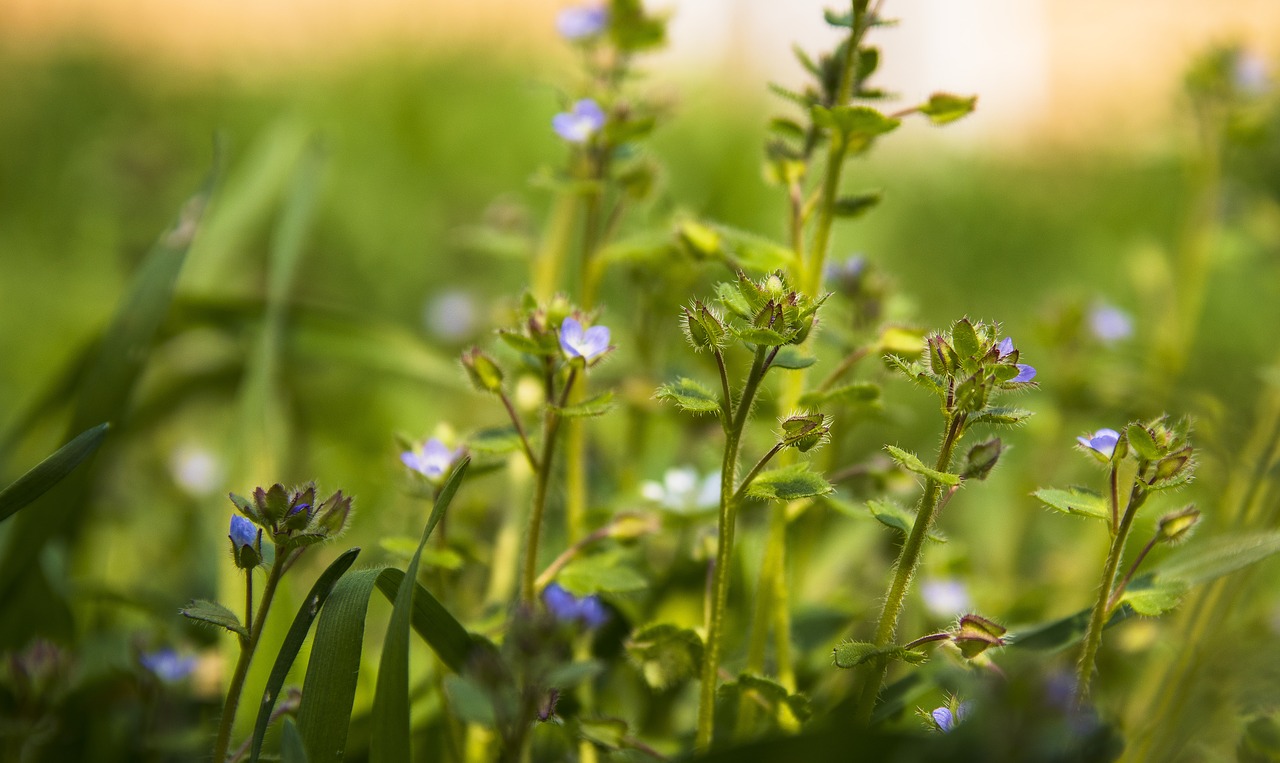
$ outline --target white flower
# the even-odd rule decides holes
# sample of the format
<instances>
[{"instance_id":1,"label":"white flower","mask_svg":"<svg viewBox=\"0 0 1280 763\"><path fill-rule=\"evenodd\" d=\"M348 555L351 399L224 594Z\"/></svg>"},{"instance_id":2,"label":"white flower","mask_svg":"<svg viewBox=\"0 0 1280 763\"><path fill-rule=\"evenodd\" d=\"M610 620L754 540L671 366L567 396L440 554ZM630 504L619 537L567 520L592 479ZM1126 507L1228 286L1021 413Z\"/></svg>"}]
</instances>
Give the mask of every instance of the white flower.
<instances>
[{"instance_id":1,"label":"white flower","mask_svg":"<svg viewBox=\"0 0 1280 763\"><path fill-rule=\"evenodd\" d=\"M641 494L646 498L675 513L690 514L698 513L713 509L718 505L720 497L720 475L713 472L700 480L696 469L692 467L681 467L667 470L661 483L654 481L645 481L641 486Z\"/></svg>"}]
</instances>

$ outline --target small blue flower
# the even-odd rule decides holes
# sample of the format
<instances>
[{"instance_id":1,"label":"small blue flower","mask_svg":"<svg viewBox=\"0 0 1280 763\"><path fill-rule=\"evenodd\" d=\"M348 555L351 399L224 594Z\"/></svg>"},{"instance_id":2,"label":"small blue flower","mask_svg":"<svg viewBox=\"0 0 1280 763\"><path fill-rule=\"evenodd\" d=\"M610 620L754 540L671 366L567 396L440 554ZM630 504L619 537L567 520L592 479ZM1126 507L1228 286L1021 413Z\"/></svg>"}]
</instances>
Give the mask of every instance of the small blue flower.
<instances>
[{"instance_id":1,"label":"small blue flower","mask_svg":"<svg viewBox=\"0 0 1280 763\"><path fill-rule=\"evenodd\" d=\"M1003 358L1014 352L1014 344L1011 337L1004 337L996 346L998 358Z\"/></svg>"},{"instance_id":2,"label":"small blue flower","mask_svg":"<svg viewBox=\"0 0 1280 763\"><path fill-rule=\"evenodd\" d=\"M1018 370L1018 374L1010 381L1013 383L1024 383L1031 382L1035 377L1037 373L1035 368L1027 364L1022 364L1014 364Z\"/></svg>"},{"instance_id":3,"label":"small blue flower","mask_svg":"<svg viewBox=\"0 0 1280 763\"><path fill-rule=\"evenodd\" d=\"M571 41L583 40L597 36L606 29L608 22L608 14L607 9L601 6L578 6L564 9L557 15L556 26L559 33L564 39Z\"/></svg>"},{"instance_id":4,"label":"small blue flower","mask_svg":"<svg viewBox=\"0 0 1280 763\"><path fill-rule=\"evenodd\" d=\"M549 613L561 622L581 623L589 630L597 628L608 620L608 613L599 597L594 595L578 598L556 583L551 583L543 590L543 601Z\"/></svg>"},{"instance_id":5,"label":"small blue flower","mask_svg":"<svg viewBox=\"0 0 1280 763\"><path fill-rule=\"evenodd\" d=\"M245 546L255 547L257 543L257 529L251 521L240 515L236 514L231 516L229 536L237 550Z\"/></svg>"},{"instance_id":6,"label":"small blue flower","mask_svg":"<svg viewBox=\"0 0 1280 763\"><path fill-rule=\"evenodd\" d=\"M1092 308L1088 316L1089 327L1094 337L1105 344L1129 338L1133 333L1133 325L1132 320L1128 314L1113 306L1105 304L1098 304Z\"/></svg>"},{"instance_id":7,"label":"small blue flower","mask_svg":"<svg viewBox=\"0 0 1280 763\"><path fill-rule=\"evenodd\" d=\"M562 323L559 335L560 347L569 358L581 358L589 362L609 350L610 336L610 330L604 326L594 326L585 330L580 322L572 317L566 317Z\"/></svg>"},{"instance_id":8,"label":"small blue flower","mask_svg":"<svg viewBox=\"0 0 1280 763\"><path fill-rule=\"evenodd\" d=\"M943 617L953 617L969 610L972 605L967 588L963 582L957 579L934 579L924 581L921 587L921 593L927 609L936 616Z\"/></svg>"},{"instance_id":9,"label":"small blue flower","mask_svg":"<svg viewBox=\"0 0 1280 763\"><path fill-rule=\"evenodd\" d=\"M930 715L939 730L945 733L950 732L967 718L970 702L962 702L957 706L954 715L949 707L941 706L931 711Z\"/></svg>"},{"instance_id":10,"label":"small blue flower","mask_svg":"<svg viewBox=\"0 0 1280 763\"><path fill-rule=\"evenodd\" d=\"M1109 460L1113 455L1120 436L1118 431L1107 428L1096 430L1090 437L1077 437L1078 442L1082 447L1095 451Z\"/></svg>"},{"instance_id":11,"label":"small blue flower","mask_svg":"<svg viewBox=\"0 0 1280 763\"><path fill-rule=\"evenodd\" d=\"M552 122L553 129L561 138L572 143L585 143L596 133L602 129L606 120L606 115L598 104L590 98L577 101L571 111L559 113L554 116Z\"/></svg>"},{"instance_id":12,"label":"small blue flower","mask_svg":"<svg viewBox=\"0 0 1280 763\"><path fill-rule=\"evenodd\" d=\"M437 480L444 476L457 457L458 452L450 449L442 442L435 438L431 438L419 449L406 451L401 454L401 460L410 469L421 474L431 480Z\"/></svg>"},{"instance_id":13,"label":"small blue flower","mask_svg":"<svg viewBox=\"0 0 1280 763\"><path fill-rule=\"evenodd\" d=\"M141 655L139 659L142 665L163 681L169 683L177 682L187 677L195 670L196 660L193 656L182 656L169 647L154 652Z\"/></svg>"}]
</instances>

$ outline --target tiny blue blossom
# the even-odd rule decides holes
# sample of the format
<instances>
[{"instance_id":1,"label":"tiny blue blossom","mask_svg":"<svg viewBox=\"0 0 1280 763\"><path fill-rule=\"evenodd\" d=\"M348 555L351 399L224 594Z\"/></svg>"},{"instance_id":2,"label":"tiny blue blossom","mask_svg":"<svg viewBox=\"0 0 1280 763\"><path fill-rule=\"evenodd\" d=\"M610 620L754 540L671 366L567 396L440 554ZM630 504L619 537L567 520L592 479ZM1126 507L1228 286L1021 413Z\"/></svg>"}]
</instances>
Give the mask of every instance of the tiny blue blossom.
<instances>
[{"instance_id":1,"label":"tiny blue blossom","mask_svg":"<svg viewBox=\"0 0 1280 763\"><path fill-rule=\"evenodd\" d=\"M1014 344L1011 337L1005 337L996 346L998 358L1003 358L1014 352Z\"/></svg>"},{"instance_id":2,"label":"tiny blue blossom","mask_svg":"<svg viewBox=\"0 0 1280 763\"><path fill-rule=\"evenodd\" d=\"M245 546L254 547L257 542L257 529L251 521L240 515L236 514L231 516L229 537L237 549Z\"/></svg>"},{"instance_id":3,"label":"tiny blue blossom","mask_svg":"<svg viewBox=\"0 0 1280 763\"><path fill-rule=\"evenodd\" d=\"M856 279L862 275L866 267L866 259L863 255L855 254L842 261L829 261L824 268L824 276L831 281L842 278Z\"/></svg>"},{"instance_id":4,"label":"tiny blue blossom","mask_svg":"<svg viewBox=\"0 0 1280 763\"><path fill-rule=\"evenodd\" d=\"M580 358L589 361L601 355L609 349L610 337L610 330L604 326L594 326L585 330L580 322L572 317L566 317L562 324L559 335L560 347L569 358Z\"/></svg>"},{"instance_id":5,"label":"tiny blue blossom","mask_svg":"<svg viewBox=\"0 0 1280 763\"><path fill-rule=\"evenodd\" d=\"M1133 334L1133 325L1132 320L1128 314L1113 306L1105 304L1098 304L1092 308L1088 316L1090 330L1094 337L1100 341L1106 343L1127 339Z\"/></svg>"},{"instance_id":6,"label":"tiny blue blossom","mask_svg":"<svg viewBox=\"0 0 1280 763\"><path fill-rule=\"evenodd\" d=\"M945 733L950 732L965 719L968 714L970 702L963 702L958 705L954 714L947 706L941 706L931 711L930 715L939 730Z\"/></svg>"},{"instance_id":7,"label":"tiny blue blossom","mask_svg":"<svg viewBox=\"0 0 1280 763\"><path fill-rule=\"evenodd\" d=\"M601 6L578 6L564 9L558 15L556 21L557 32L565 39L571 41L583 40L597 36L606 29L608 22L608 14L607 9Z\"/></svg>"},{"instance_id":8,"label":"tiny blue blossom","mask_svg":"<svg viewBox=\"0 0 1280 763\"><path fill-rule=\"evenodd\" d=\"M434 437L425 442L421 448L401 453L401 461L410 469L421 474L431 480L436 480L444 476L458 456L457 451L451 450L442 442Z\"/></svg>"},{"instance_id":9,"label":"tiny blue blossom","mask_svg":"<svg viewBox=\"0 0 1280 763\"><path fill-rule=\"evenodd\" d=\"M169 647L154 652L141 655L139 659L142 665L163 681L169 683L177 682L187 677L195 670L196 660L193 656L181 656Z\"/></svg>"},{"instance_id":10,"label":"tiny blue blossom","mask_svg":"<svg viewBox=\"0 0 1280 763\"><path fill-rule=\"evenodd\" d=\"M1035 368L1027 364L1023 364L1019 363L1014 365L1018 370L1018 374L1010 381L1013 383L1024 383L1031 382L1035 377L1037 373Z\"/></svg>"},{"instance_id":11,"label":"tiny blue blossom","mask_svg":"<svg viewBox=\"0 0 1280 763\"><path fill-rule=\"evenodd\" d=\"M578 598L557 583L551 583L543 590L543 601L549 613L562 622L580 623L589 630L597 628L607 621L608 613L599 597L594 595Z\"/></svg>"},{"instance_id":12,"label":"tiny blue blossom","mask_svg":"<svg viewBox=\"0 0 1280 763\"><path fill-rule=\"evenodd\" d=\"M921 587L921 593L927 609L936 616L943 617L951 617L961 614L970 609L971 601L966 587L962 581L955 579L933 579L924 581Z\"/></svg>"},{"instance_id":13,"label":"tiny blue blossom","mask_svg":"<svg viewBox=\"0 0 1280 763\"><path fill-rule=\"evenodd\" d=\"M1118 431L1107 428L1096 430L1090 437L1077 437L1077 441L1083 447L1095 451L1109 460L1113 455L1120 436Z\"/></svg>"},{"instance_id":14,"label":"tiny blue blossom","mask_svg":"<svg viewBox=\"0 0 1280 763\"><path fill-rule=\"evenodd\" d=\"M554 130L561 138L572 143L583 143L589 140L592 136L603 128L606 120L606 115L598 104L592 99L583 99L576 102L571 111L558 113L553 117L552 124Z\"/></svg>"}]
</instances>

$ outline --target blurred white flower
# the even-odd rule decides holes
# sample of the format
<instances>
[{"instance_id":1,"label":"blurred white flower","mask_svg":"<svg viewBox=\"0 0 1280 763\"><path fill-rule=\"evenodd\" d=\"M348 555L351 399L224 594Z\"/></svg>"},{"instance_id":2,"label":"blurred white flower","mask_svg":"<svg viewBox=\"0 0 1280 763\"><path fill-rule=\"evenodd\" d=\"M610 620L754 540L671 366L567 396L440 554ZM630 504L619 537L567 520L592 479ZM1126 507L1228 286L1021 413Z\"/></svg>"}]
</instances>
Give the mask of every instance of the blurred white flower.
<instances>
[{"instance_id":1,"label":"blurred white flower","mask_svg":"<svg viewBox=\"0 0 1280 763\"><path fill-rule=\"evenodd\" d=\"M222 464L211 451L194 444L186 444L175 449L171 455L169 466L172 477L183 490L194 496L210 495L221 487L224 479L224 469Z\"/></svg>"},{"instance_id":2,"label":"blurred white flower","mask_svg":"<svg viewBox=\"0 0 1280 763\"><path fill-rule=\"evenodd\" d=\"M1131 317L1124 311L1111 305L1103 303L1097 303L1090 311L1088 317L1089 328L1096 339L1102 342L1107 343L1128 339L1133 333L1133 323Z\"/></svg>"},{"instance_id":3,"label":"blurred white flower","mask_svg":"<svg viewBox=\"0 0 1280 763\"><path fill-rule=\"evenodd\" d=\"M711 510L718 506L720 495L720 475L713 472L700 480L697 470L692 467L680 467L667 470L661 483L654 481L645 481L640 488L642 496L657 503L665 509L678 513L691 514Z\"/></svg>"},{"instance_id":4,"label":"blurred white flower","mask_svg":"<svg viewBox=\"0 0 1280 763\"><path fill-rule=\"evenodd\" d=\"M1264 58L1255 51L1247 50L1241 50L1236 53L1232 76L1236 87L1246 95L1256 96L1265 94L1271 85L1267 64Z\"/></svg>"},{"instance_id":5,"label":"blurred white flower","mask_svg":"<svg viewBox=\"0 0 1280 763\"><path fill-rule=\"evenodd\" d=\"M933 579L924 581L921 587L921 592L926 608L934 615L940 617L953 617L967 612L971 607L971 601L966 586L959 580L951 578L945 579Z\"/></svg>"},{"instance_id":6,"label":"blurred white flower","mask_svg":"<svg viewBox=\"0 0 1280 763\"><path fill-rule=\"evenodd\" d=\"M437 294L428 301L424 310L424 322L427 328L436 338L446 342L457 342L466 340L474 334L477 321L477 309L475 301L468 293L458 290L449 290Z\"/></svg>"}]
</instances>

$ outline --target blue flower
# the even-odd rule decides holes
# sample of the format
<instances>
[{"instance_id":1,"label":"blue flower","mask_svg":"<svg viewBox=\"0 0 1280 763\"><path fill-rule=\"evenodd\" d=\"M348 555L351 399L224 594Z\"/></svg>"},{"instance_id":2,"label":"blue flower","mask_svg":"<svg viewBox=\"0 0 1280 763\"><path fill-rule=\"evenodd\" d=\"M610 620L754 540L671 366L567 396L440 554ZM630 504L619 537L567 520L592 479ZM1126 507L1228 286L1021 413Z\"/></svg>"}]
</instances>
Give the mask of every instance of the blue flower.
<instances>
[{"instance_id":1,"label":"blue flower","mask_svg":"<svg viewBox=\"0 0 1280 763\"><path fill-rule=\"evenodd\" d=\"M551 583L543 591L543 601L549 613L559 621L571 623L580 623L590 630L603 625L608 619L608 613L599 597L595 595L578 598L556 583Z\"/></svg>"},{"instance_id":2,"label":"blue flower","mask_svg":"<svg viewBox=\"0 0 1280 763\"><path fill-rule=\"evenodd\" d=\"M564 140L574 143L583 143L587 141L605 125L606 115L598 104L590 98L577 101L571 111L559 113L553 117L552 124L554 131Z\"/></svg>"},{"instance_id":3,"label":"blue flower","mask_svg":"<svg viewBox=\"0 0 1280 763\"><path fill-rule=\"evenodd\" d=\"M1089 327L1094 337L1105 344L1129 338L1133 332L1132 320L1128 314L1113 306L1105 304L1098 304L1091 309L1088 316Z\"/></svg>"},{"instance_id":4,"label":"blue flower","mask_svg":"<svg viewBox=\"0 0 1280 763\"><path fill-rule=\"evenodd\" d=\"M1014 351L1014 344L1011 337L1005 337L996 345L997 357L1002 359L1010 354Z\"/></svg>"},{"instance_id":5,"label":"blue flower","mask_svg":"<svg viewBox=\"0 0 1280 763\"><path fill-rule=\"evenodd\" d=\"M610 336L610 330L604 326L594 326L585 330L580 322L572 317L566 317L562 323L559 335L560 347L569 358L581 358L589 362L609 350Z\"/></svg>"},{"instance_id":6,"label":"blue flower","mask_svg":"<svg viewBox=\"0 0 1280 763\"><path fill-rule=\"evenodd\" d=\"M444 476L457 457L458 452L450 449L442 442L434 437L425 442L421 448L403 452L400 459L407 467L431 480L437 480Z\"/></svg>"},{"instance_id":7,"label":"blue flower","mask_svg":"<svg viewBox=\"0 0 1280 763\"><path fill-rule=\"evenodd\" d=\"M164 648L155 652L141 655L139 659L142 665L163 681L170 683L177 682L188 676L195 670L196 660L193 656L182 656L170 648Z\"/></svg>"},{"instance_id":8,"label":"blue flower","mask_svg":"<svg viewBox=\"0 0 1280 763\"><path fill-rule=\"evenodd\" d=\"M1010 381L1013 383L1026 383L1032 381L1035 377L1037 373L1035 368L1027 364L1023 364L1019 363L1014 365L1018 370L1018 374Z\"/></svg>"},{"instance_id":9,"label":"blue flower","mask_svg":"<svg viewBox=\"0 0 1280 763\"><path fill-rule=\"evenodd\" d=\"M1083 447L1094 451L1109 459L1113 456L1120 434L1115 430L1107 428L1096 430L1090 437L1077 437L1078 443Z\"/></svg>"},{"instance_id":10,"label":"blue flower","mask_svg":"<svg viewBox=\"0 0 1280 763\"><path fill-rule=\"evenodd\" d=\"M970 704L969 702L962 702L957 706L954 714L948 706L940 706L929 713L931 717L939 730L945 733L951 731L967 717Z\"/></svg>"},{"instance_id":11,"label":"blue flower","mask_svg":"<svg viewBox=\"0 0 1280 763\"><path fill-rule=\"evenodd\" d=\"M564 39L571 41L583 40L597 36L606 29L608 22L608 13L606 8L599 6L579 6L564 9L557 15L556 26L559 33Z\"/></svg>"},{"instance_id":12,"label":"blue flower","mask_svg":"<svg viewBox=\"0 0 1280 763\"><path fill-rule=\"evenodd\" d=\"M251 521L240 515L236 514L231 516L229 536L237 550L245 546L252 548L257 545L257 529Z\"/></svg>"}]
</instances>

